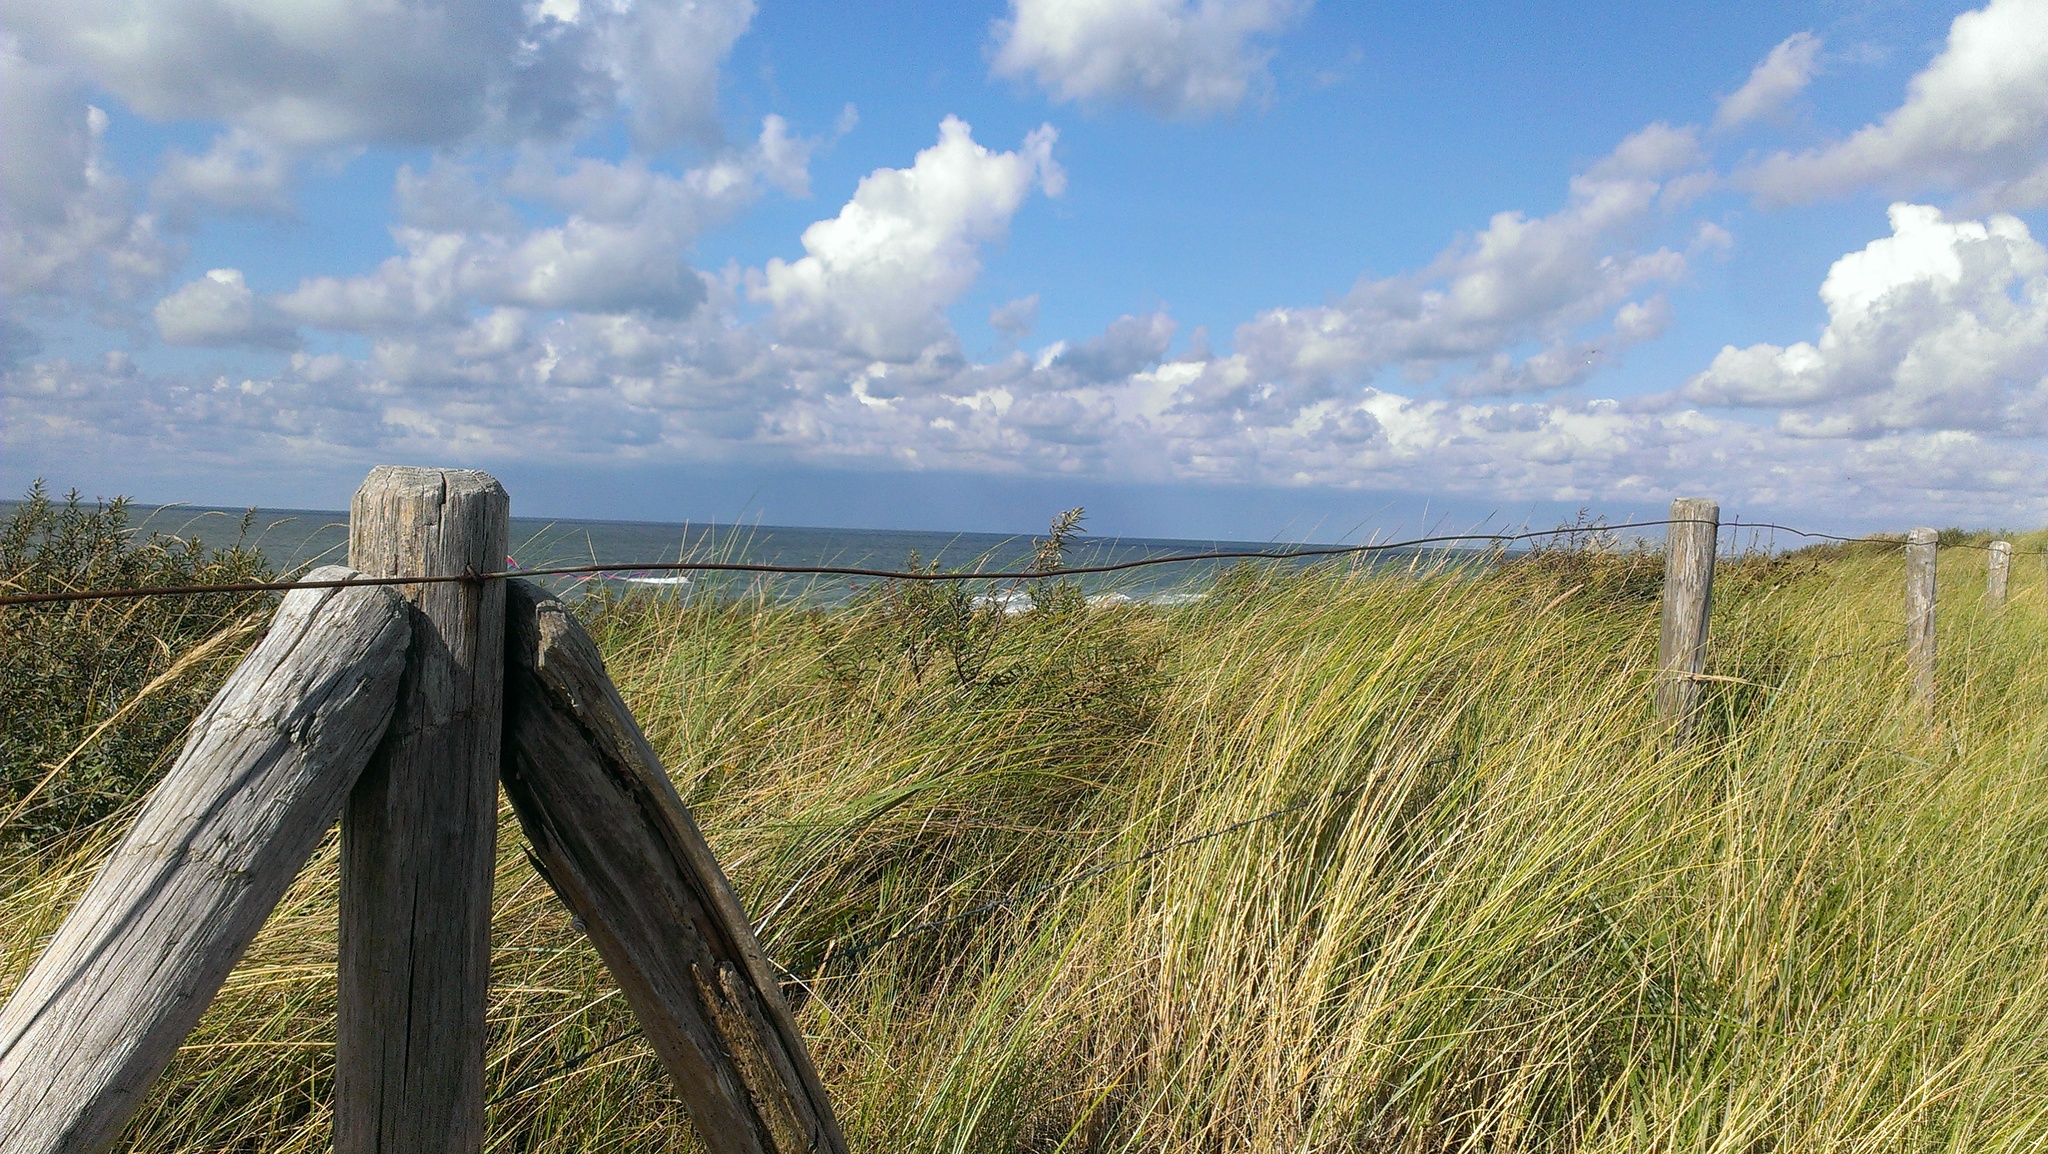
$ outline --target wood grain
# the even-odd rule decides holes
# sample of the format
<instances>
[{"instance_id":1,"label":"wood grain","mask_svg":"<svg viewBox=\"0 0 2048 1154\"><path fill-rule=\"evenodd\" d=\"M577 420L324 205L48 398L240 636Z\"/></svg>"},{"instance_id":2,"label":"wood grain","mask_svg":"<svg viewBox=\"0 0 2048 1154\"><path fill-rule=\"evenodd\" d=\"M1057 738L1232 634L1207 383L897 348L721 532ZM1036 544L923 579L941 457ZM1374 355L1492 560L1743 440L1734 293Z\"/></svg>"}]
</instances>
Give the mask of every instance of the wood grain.
<instances>
[{"instance_id":1,"label":"wood grain","mask_svg":"<svg viewBox=\"0 0 2048 1154\"><path fill-rule=\"evenodd\" d=\"M337 814L380 740L394 709L410 631L402 600L388 588L297 590L286 595L265 637L240 664L195 723L182 752L0 1015L0 1149L15 1154L79 1154L107 1149L197 1021ZM308 575L314 579L343 579L351 571L331 566Z\"/></svg>"},{"instance_id":2,"label":"wood grain","mask_svg":"<svg viewBox=\"0 0 2048 1154\"><path fill-rule=\"evenodd\" d=\"M1657 678L1653 699L1659 719L1670 728L1674 743L1682 743L1690 733L1700 693L1699 675L1703 672L1706 657L1718 528L1718 503L1709 499L1681 498L1672 501L1668 528Z\"/></svg>"},{"instance_id":3,"label":"wood grain","mask_svg":"<svg viewBox=\"0 0 2048 1154\"><path fill-rule=\"evenodd\" d=\"M596 646L560 602L528 582L510 581L503 784L550 883L576 915L624 992L713 1154L844 1154L846 1145L812 1061L737 899L660 763L609 678Z\"/></svg>"},{"instance_id":4,"label":"wood grain","mask_svg":"<svg viewBox=\"0 0 2048 1154\"><path fill-rule=\"evenodd\" d=\"M1936 580L1938 532L1929 526L1911 529L1906 547L1907 565L1907 651L1909 675L1914 696L1924 706L1932 706L1936 684Z\"/></svg>"},{"instance_id":5,"label":"wood grain","mask_svg":"<svg viewBox=\"0 0 2048 1154\"><path fill-rule=\"evenodd\" d=\"M504 649L502 580L398 586L409 605L414 638L389 733L349 799L342 821L341 915L334 1140L337 1154L476 1154L483 1141L483 1079ZM503 487L483 472L390 467L374 469L354 497L350 527L350 562L366 573L391 576L480 574L502 570L507 546L509 502Z\"/></svg>"}]
</instances>

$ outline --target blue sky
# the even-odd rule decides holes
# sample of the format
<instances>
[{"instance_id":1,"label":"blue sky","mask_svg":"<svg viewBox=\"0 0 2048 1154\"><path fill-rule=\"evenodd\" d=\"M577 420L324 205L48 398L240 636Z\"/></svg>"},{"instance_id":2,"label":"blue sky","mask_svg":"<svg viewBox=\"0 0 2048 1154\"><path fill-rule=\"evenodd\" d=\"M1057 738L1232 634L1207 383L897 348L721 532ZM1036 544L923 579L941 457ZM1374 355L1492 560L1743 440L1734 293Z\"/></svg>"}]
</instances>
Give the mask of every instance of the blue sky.
<instances>
[{"instance_id":1,"label":"blue sky","mask_svg":"<svg viewBox=\"0 0 2048 1154\"><path fill-rule=\"evenodd\" d=\"M2026 525L2048 516L2048 250L2048 4L1346 5L1285 0L1018 0L980 5L821 5L742 0L394 0L81 0L63 6L0 0L0 358L0 480L213 504L339 505L368 466L384 461L488 467L530 514L1022 530L1077 502L1107 531L1242 537L1329 536L1435 519L1541 519L1581 506L1626 516L1699 492L1742 512L1866 528L1915 521Z\"/></svg>"}]
</instances>

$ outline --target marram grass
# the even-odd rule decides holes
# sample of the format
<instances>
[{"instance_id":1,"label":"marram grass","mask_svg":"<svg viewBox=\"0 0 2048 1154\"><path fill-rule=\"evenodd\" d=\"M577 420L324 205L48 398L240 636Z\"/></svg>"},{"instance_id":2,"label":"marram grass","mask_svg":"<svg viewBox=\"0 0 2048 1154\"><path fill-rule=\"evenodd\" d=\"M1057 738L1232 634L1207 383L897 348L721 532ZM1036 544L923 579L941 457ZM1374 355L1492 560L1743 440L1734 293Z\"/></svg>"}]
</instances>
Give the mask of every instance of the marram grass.
<instances>
[{"instance_id":1,"label":"marram grass","mask_svg":"<svg viewBox=\"0 0 2048 1154\"><path fill-rule=\"evenodd\" d=\"M897 603L818 613L740 597L689 608L664 599L596 604L589 618L618 680L739 889L771 956L805 981L789 989L854 1147L864 1151L2021 1151L2048 1148L2048 614L2039 557L2016 557L2013 601L1996 612L1982 603L1984 553L1942 550L1940 701L1923 712L1906 693L1899 553L1873 547L1723 565L1698 740L1671 752L1647 710L1656 639L1657 558L1563 552L1497 569L1230 575L1206 599L1170 610L1073 606L996 622ZM509 815L501 834L489 1064L491 1150L693 1150L691 1128L643 1043L598 960L520 853ZM280 908L130 1130L135 1151L326 1149L334 1009L335 857L330 839ZM0 990L18 981L126 815L9 859L0 878ZM851 945L1022 891L1036 896L862 953ZM1283 815L1162 852L1161 847L1292 805Z\"/></svg>"}]
</instances>

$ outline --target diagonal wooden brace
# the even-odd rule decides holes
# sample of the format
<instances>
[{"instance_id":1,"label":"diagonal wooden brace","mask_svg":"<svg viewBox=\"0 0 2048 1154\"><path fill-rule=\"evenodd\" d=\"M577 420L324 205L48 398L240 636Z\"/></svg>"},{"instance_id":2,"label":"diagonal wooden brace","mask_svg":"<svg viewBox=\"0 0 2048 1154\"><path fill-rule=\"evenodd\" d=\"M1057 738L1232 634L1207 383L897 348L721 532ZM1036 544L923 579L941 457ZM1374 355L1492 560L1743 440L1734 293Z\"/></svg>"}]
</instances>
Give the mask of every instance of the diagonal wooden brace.
<instances>
[{"instance_id":1,"label":"diagonal wooden brace","mask_svg":"<svg viewBox=\"0 0 2048 1154\"><path fill-rule=\"evenodd\" d=\"M286 596L269 630L200 715L177 761L144 803L134 823L0 1014L0 1149L13 1154L86 1154L110 1148L154 1080L161 1074L336 816L384 733L393 711L411 632L403 601L388 588L297 590ZM331 566L307 575L314 580L345 578L353 571Z\"/></svg>"},{"instance_id":2,"label":"diagonal wooden brace","mask_svg":"<svg viewBox=\"0 0 2048 1154\"><path fill-rule=\"evenodd\" d=\"M669 778L606 673L598 648L560 602L526 581L508 581L502 780L549 883L577 915L638 1016L646 1035L678 1087L708 1148L719 1154L845 1154L847 1147L812 1062L742 909Z\"/></svg>"}]
</instances>

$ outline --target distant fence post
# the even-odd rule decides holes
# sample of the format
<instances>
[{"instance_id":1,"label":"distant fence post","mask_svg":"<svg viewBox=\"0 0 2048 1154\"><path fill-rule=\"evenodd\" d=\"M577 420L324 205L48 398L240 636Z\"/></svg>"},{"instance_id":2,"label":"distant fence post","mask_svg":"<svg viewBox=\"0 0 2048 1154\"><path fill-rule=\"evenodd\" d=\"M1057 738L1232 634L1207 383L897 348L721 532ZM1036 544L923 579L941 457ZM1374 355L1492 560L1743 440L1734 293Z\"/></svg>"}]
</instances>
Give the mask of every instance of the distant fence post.
<instances>
[{"instance_id":1,"label":"distant fence post","mask_svg":"<svg viewBox=\"0 0 2048 1154\"><path fill-rule=\"evenodd\" d=\"M336 1154L475 1154L483 1143L485 1023L502 715L505 586L502 581L464 581L399 587L410 606L413 639L391 728L346 804L342 824L337 1061L333 1135ZM349 526L352 567L377 577L479 574L502 570L507 553L509 497L496 480L480 472L385 466L373 470L354 496Z\"/></svg>"},{"instance_id":2,"label":"distant fence post","mask_svg":"<svg viewBox=\"0 0 2048 1154\"><path fill-rule=\"evenodd\" d=\"M1697 675L1703 671L1708 634L1712 584L1717 545L1719 503L1705 498L1679 498L1672 502L1668 528L1658 669L1654 698L1658 719L1671 728L1674 743L1682 743L1690 731L1699 694Z\"/></svg>"},{"instance_id":3,"label":"distant fence post","mask_svg":"<svg viewBox=\"0 0 2048 1154\"><path fill-rule=\"evenodd\" d=\"M1918 527L1909 532L1906 549L1907 567L1907 642L1908 664L1914 696L1924 706L1932 706L1935 690L1936 639L1935 628L1937 552L1938 533L1934 528Z\"/></svg>"},{"instance_id":4,"label":"distant fence post","mask_svg":"<svg viewBox=\"0 0 2048 1154\"><path fill-rule=\"evenodd\" d=\"M1999 540L1990 542L1987 561L1987 599L1994 605L2001 605L2007 600L2012 546L2008 541Z\"/></svg>"}]
</instances>

